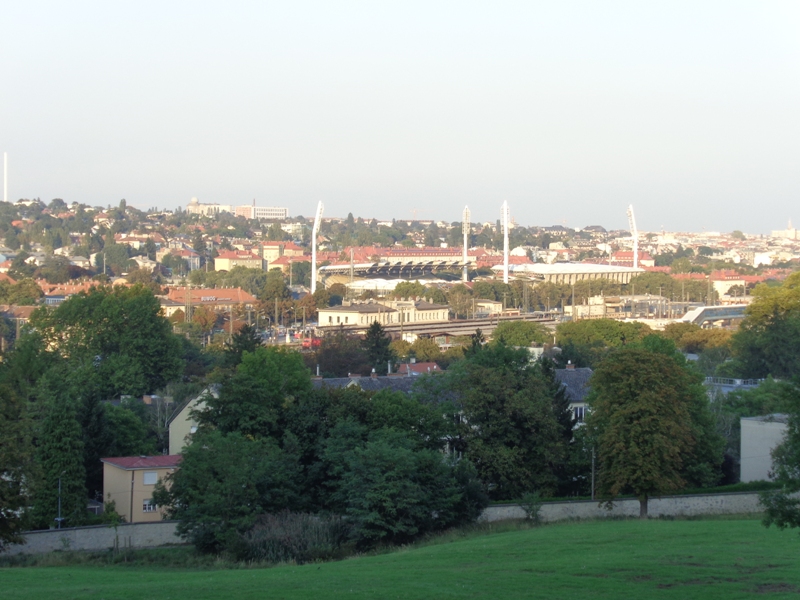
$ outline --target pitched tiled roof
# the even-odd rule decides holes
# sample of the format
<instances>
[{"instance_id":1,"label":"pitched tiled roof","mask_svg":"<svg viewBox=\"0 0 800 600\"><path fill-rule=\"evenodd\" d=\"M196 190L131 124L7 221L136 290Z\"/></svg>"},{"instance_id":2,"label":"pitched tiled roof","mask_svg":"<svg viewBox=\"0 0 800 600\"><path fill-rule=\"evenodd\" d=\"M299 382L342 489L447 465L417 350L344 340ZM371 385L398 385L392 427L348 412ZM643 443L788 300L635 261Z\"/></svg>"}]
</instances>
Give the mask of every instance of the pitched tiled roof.
<instances>
[{"instance_id":1,"label":"pitched tiled roof","mask_svg":"<svg viewBox=\"0 0 800 600\"><path fill-rule=\"evenodd\" d=\"M355 312L364 314L391 313L399 312L392 308L376 303L359 303L357 304L352 304L347 306L343 305L339 305L325 308L319 310L337 312Z\"/></svg>"},{"instance_id":2,"label":"pitched tiled roof","mask_svg":"<svg viewBox=\"0 0 800 600\"><path fill-rule=\"evenodd\" d=\"M571 369L556 369L555 372L556 379L566 388L566 396L570 402L584 402L590 390L589 380L593 372L592 368L575 368Z\"/></svg>"},{"instance_id":3,"label":"pitched tiled roof","mask_svg":"<svg viewBox=\"0 0 800 600\"><path fill-rule=\"evenodd\" d=\"M260 260L260 257L250 252L246 251L224 251L219 253L217 258L223 259L238 260Z\"/></svg>"},{"instance_id":4,"label":"pitched tiled roof","mask_svg":"<svg viewBox=\"0 0 800 600\"><path fill-rule=\"evenodd\" d=\"M312 385L318 389L326 387L333 388L344 388L351 384L355 385L366 391L380 391L385 389L403 392L410 394L414 385L418 378L406 376L380 376L375 378L369 377L356 377L352 378L348 377L323 379L316 379L312 380Z\"/></svg>"},{"instance_id":5,"label":"pitched tiled roof","mask_svg":"<svg viewBox=\"0 0 800 600\"><path fill-rule=\"evenodd\" d=\"M190 289L191 297L193 303L223 303L227 301L237 303L254 303L256 298L240 288L216 288L212 289ZM184 303L185 301L186 288L171 288L168 294L168 299Z\"/></svg>"},{"instance_id":6,"label":"pitched tiled roof","mask_svg":"<svg viewBox=\"0 0 800 600\"><path fill-rule=\"evenodd\" d=\"M182 458L182 455L158 455L156 456L145 456L117 457L101 458L102 462L111 464L117 467L127 470L154 468L174 468L178 466Z\"/></svg>"}]
</instances>

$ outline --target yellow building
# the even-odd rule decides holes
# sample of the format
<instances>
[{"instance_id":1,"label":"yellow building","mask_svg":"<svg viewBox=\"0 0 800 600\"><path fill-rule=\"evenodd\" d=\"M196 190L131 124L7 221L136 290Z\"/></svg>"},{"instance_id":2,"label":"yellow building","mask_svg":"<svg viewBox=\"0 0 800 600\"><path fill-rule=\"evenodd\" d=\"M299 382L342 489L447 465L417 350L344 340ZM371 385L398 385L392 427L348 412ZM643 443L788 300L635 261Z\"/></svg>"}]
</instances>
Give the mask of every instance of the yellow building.
<instances>
[{"instance_id":1,"label":"yellow building","mask_svg":"<svg viewBox=\"0 0 800 600\"><path fill-rule=\"evenodd\" d=\"M259 256L247 251L222 251L214 260L214 267L215 271L229 271L238 266L249 268L264 269L264 260Z\"/></svg>"},{"instance_id":2,"label":"yellow building","mask_svg":"<svg viewBox=\"0 0 800 600\"><path fill-rule=\"evenodd\" d=\"M172 456L181 453L184 447L187 446L190 440L190 436L196 432L198 426L198 422L193 415L193 410L202 410L205 406L205 398L210 395L216 398L219 397L219 386L211 386L195 397L186 402L172 417L168 422L169 434L169 451Z\"/></svg>"},{"instance_id":3,"label":"yellow building","mask_svg":"<svg viewBox=\"0 0 800 600\"><path fill-rule=\"evenodd\" d=\"M178 455L162 455L157 456L115 457L101 459L104 465L104 474L103 493L104 501L114 501L118 513L130 523L161 521L163 517L163 509L158 507L152 500L153 491L157 482L176 470L182 457Z\"/></svg>"},{"instance_id":4,"label":"yellow building","mask_svg":"<svg viewBox=\"0 0 800 600\"><path fill-rule=\"evenodd\" d=\"M430 322L447 322L449 318L449 307L445 305L433 304L426 301L409 299L410 300L389 300L378 302L354 303L344 303L340 306L322 308L318 310L318 321L320 327L327 327L345 325L369 326L376 321L386 325L405 323Z\"/></svg>"}]
</instances>

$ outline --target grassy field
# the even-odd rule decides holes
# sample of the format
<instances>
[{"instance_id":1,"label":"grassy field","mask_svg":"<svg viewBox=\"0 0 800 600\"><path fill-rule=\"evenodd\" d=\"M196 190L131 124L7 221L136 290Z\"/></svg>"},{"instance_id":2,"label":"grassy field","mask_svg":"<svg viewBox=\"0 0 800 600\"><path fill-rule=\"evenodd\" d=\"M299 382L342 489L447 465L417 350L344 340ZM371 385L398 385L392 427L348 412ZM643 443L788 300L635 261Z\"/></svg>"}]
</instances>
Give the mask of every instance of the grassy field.
<instances>
[{"instance_id":1,"label":"grassy field","mask_svg":"<svg viewBox=\"0 0 800 600\"><path fill-rule=\"evenodd\" d=\"M273 599L316 598L437 598L541 598L676 599L797 598L800 591L800 537L797 532L763 528L757 519L699 520L602 521L563 523L536 528L455 539L448 535L434 542L394 552L327 563L254 569L178 569L162 567L114 566L29 567L0 569L0 595L4 600L45 598L142 599L268 598Z\"/></svg>"}]
</instances>

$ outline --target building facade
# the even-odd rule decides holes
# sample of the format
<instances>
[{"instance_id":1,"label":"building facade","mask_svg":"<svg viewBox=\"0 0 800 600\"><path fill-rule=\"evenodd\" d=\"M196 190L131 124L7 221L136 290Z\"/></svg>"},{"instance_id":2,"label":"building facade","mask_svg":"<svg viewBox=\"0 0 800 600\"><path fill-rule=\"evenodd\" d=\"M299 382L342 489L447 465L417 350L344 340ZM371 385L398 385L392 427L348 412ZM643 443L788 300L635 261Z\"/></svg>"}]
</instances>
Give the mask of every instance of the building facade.
<instances>
[{"instance_id":1,"label":"building facade","mask_svg":"<svg viewBox=\"0 0 800 600\"><path fill-rule=\"evenodd\" d=\"M261 257L250 252L242 251L222 251L214 260L214 271L229 271L238 266L247 268L264 269L264 261Z\"/></svg>"},{"instance_id":2,"label":"building facade","mask_svg":"<svg viewBox=\"0 0 800 600\"><path fill-rule=\"evenodd\" d=\"M235 212L236 216L241 216L247 219L264 220L284 220L288 218L288 208L282 207L263 207L247 205L236 206Z\"/></svg>"},{"instance_id":3,"label":"building facade","mask_svg":"<svg viewBox=\"0 0 800 600\"><path fill-rule=\"evenodd\" d=\"M320 327L353 326L362 326L367 327L376 322L386 325L423 322L447 322L449 318L449 307L445 305L434 304L421 300L408 299L410 300L395 300L378 302L350 303L318 310Z\"/></svg>"},{"instance_id":4,"label":"building facade","mask_svg":"<svg viewBox=\"0 0 800 600\"><path fill-rule=\"evenodd\" d=\"M186 211L189 214L196 214L206 216L214 216L220 213L225 212L233 214L235 209L232 205L216 204L208 204L200 203L197 198L192 198L187 206Z\"/></svg>"},{"instance_id":5,"label":"building facade","mask_svg":"<svg viewBox=\"0 0 800 600\"><path fill-rule=\"evenodd\" d=\"M103 501L113 501L119 514L129 523L161 521L164 517L164 510L153 502L152 495L156 484L178 468L181 458L180 454L163 456L123 457L114 457L101 459L104 466Z\"/></svg>"}]
</instances>

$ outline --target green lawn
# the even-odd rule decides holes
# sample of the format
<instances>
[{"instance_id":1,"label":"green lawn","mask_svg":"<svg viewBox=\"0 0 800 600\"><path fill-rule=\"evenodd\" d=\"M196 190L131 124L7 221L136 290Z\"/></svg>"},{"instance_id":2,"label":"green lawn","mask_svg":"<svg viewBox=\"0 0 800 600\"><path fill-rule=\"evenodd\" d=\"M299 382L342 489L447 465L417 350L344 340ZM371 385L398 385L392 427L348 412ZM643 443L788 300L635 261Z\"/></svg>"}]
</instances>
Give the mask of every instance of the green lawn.
<instances>
[{"instance_id":1,"label":"green lawn","mask_svg":"<svg viewBox=\"0 0 800 600\"><path fill-rule=\"evenodd\" d=\"M800 537L797 532L763 528L757 519L692 521L600 521L553 524L539 528L472 537L458 541L431 544L395 552L328 563L260 569L193 570L120 566L96 567L33 567L0 569L0 595L4 600L72 598L112 599L139 598L189 599L290 598L492 598L648 599L653 598L697 599L774 598L797 598L800 591Z\"/></svg>"}]
</instances>

